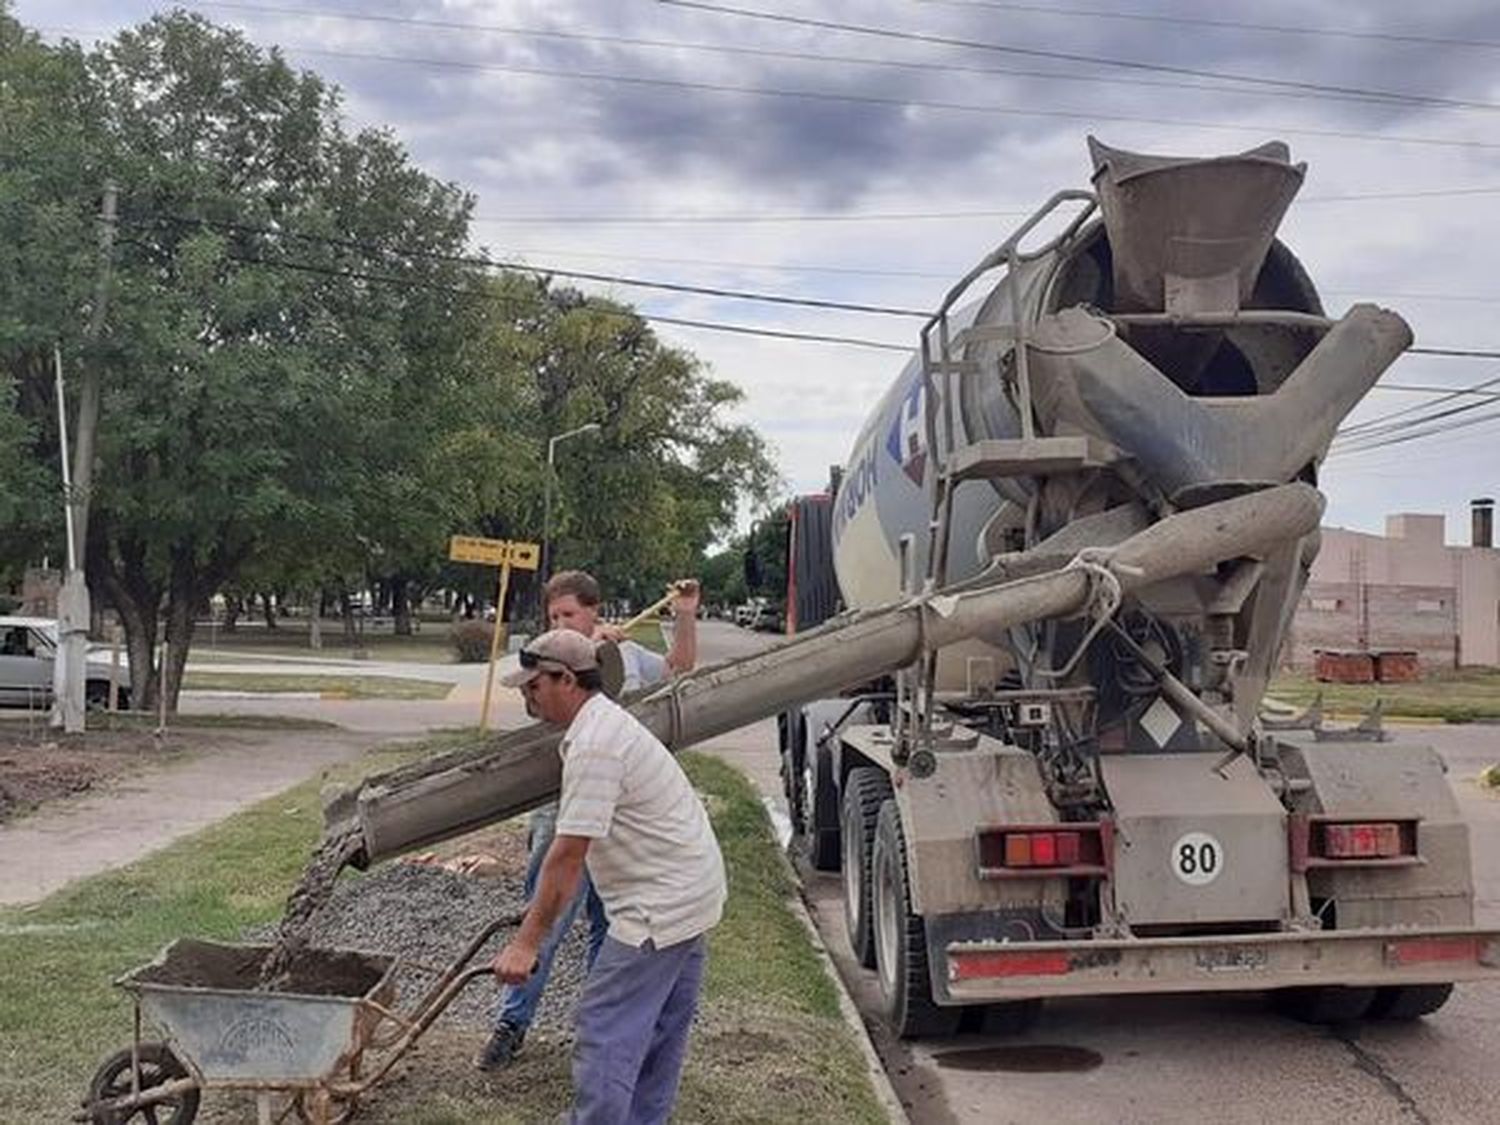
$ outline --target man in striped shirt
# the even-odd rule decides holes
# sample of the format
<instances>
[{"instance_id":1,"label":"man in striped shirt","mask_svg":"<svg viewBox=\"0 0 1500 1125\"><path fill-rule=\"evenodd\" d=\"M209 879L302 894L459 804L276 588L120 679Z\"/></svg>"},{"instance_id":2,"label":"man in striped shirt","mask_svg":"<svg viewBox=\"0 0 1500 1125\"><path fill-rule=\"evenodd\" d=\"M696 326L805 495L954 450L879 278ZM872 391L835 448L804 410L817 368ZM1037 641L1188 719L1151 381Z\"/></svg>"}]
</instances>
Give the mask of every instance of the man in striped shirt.
<instances>
[{"instance_id":1,"label":"man in striped shirt","mask_svg":"<svg viewBox=\"0 0 1500 1125\"><path fill-rule=\"evenodd\" d=\"M544 858L536 892L518 933L495 958L492 969L502 982L517 984L529 977L555 920L574 900L585 866L605 907L610 929L585 984L576 1018L573 1123L665 1123L673 1106L706 957L706 934L720 919L727 891L722 860L706 811L674 756L636 719L602 694L595 642L577 632L559 628L534 639L521 652L521 668L504 681L525 691L529 709L545 720L568 728L558 749L564 763L555 837Z\"/></svg>"},{"instance_id":2,"label":"man in striped shirt","mask_svg":"<svg viewBox=\"0 0 1500 1125\"><path fill-rule=\"evenodd\" d=\"M622 692L630 693L666 680L669 676L691 670L696 660L696 615L700 599L698 582L684 578L673 584L678 593L673 605L674 626L670 648L663 656L624 636L618 628L600 622L601 591L598 582L584 571L570 570L557 573L543 587L543 604L551 629L566 629L617 644L623 672ZM503 989L494 1012L492 1033L474 1060L479 1069L488 1070L508 1064L520 1051L547 985L555 955L579 911L584 910L589 932L585 963L591 967L609 928L602 905L586 877L580 894L559 917L550 936L541 948L536 972L521 986ZM531 813L528 835L529 858L524 887L528 900L533 896L543 860L555 832L557 805L550 804Z\"/></svg>"}]
</instances>

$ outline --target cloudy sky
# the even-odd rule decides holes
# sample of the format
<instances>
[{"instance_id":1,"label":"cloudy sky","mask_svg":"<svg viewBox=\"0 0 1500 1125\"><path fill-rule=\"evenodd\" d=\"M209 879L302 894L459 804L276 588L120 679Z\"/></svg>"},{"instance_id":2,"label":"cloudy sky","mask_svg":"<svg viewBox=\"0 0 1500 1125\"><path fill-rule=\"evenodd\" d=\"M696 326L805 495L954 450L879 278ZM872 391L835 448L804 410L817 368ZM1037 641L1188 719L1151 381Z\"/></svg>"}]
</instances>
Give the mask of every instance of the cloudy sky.
<instances>
[{"instance_id":1,"label":"cloudy sky","mask_svg":"<svg viewBox=\"0 0 1500 1125\"><path fill-rule=\"evenodd\" d=\"M1085 135L1136 150L1208 156L1282 138L1310 171L1281 234L1307 267L1334 315L1360 299L1397 307L1414 326L1420 347L1500 351L1500 7L1486 1L1224 0L1208 7L1185 0L694 0L239 0L178 4L236 28L340 84L353 122L392 126L427 170L477 193L476 249L530 264L715 287L917 310L925 308L1053 190L1089 186ZM790 489L815 489L847 451L867 411L904 361L897 350L764 338L662 324L658 331L746 390L745 416L772 440ZM1445 512L1451 541L1466 535L1468 500L1500 491L1499 395L1446 400L1431 410L1486 403L1443 420L1473 424L1330 460L1324 479L1332 523L1378 531L1388 511ZM919 320L598 285L585 286L635 303L646 314L901 345L914 344ZM92 40L172 6L145 0L13 0L17 17L48 35ZM1466 388L1500 376L1500 359L1411 356L1401 359L1383 381L1404 386ZM1371 394L1355 421L1432 402L1437 396L1390 389Z\"/></svg>"}]
</instances>

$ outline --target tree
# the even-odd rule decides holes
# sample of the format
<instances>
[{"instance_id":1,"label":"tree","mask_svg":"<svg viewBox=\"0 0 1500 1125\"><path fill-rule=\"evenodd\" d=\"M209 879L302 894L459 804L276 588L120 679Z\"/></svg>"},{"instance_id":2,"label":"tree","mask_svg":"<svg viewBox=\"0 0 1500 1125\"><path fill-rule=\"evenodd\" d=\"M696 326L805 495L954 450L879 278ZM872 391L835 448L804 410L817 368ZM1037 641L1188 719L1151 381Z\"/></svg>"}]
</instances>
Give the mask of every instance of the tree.
<instances>
[{"instance_id":1,"label":"tree","mask_svg":"<svg viewBox=\"0 0 1500 1125\"><path fill-rule=\"evenodd\" d=\"M94 261L92 215L102 183L95 155L98 140L90 124L97 115L83 54L75 47L49 48L7 15L0 2L0 559L21 559L35 542L61 543L63 498L56 469L59 455L54 390L54 346L71 362L81 355L82 329L90 306Z\"/></svg>"},{"instance_id":2,"label":"tree","mask_svg":"<svg viewBox=\"0 0 1500 1125\"><path fill-rule=\"evenodd\" d=\"M469 197L410 168L399 146L383 134L344 135L334 93L316 77L197 17L179 13L154 19L84 60L92 108L102 125L79 160L87 168L107 167L120 184L122 227L107 342L104 418L99 438L100 475L87 565L91 587L102 589L125 623L136 699L152 700L159 685L151 657L162 616L172 657L164 686L173 705L195 618L215 591L250 571L295 577L362 573L372 554L367 528L386 525L406 482L396 420L412 418L412 397L461 377L439 366L457 350L454 288L477 283L466 271L417 251L458 252L466 240ZM46 429L39 365L15 348L33 427ZM85 219L60 257L88 259L87 186L70 201ZM86 287L51 319L76 316ZM35 336L51 335L44 317L28 321Z\"/></svg>"},{"instance_id":3,"label":"tree","mask_svg":"<svg viewBox=\"0 0 1500 1125\"><path fill-rule=\"evenodd\" d=\"M378 582L399 618L424 589L456 574L442 562L448 536L461 531L524 539L540 536L547 435L589 420L603 425L601 440L576 444L559 468L559 558L593 568L620 594L649 597L728 528L742 496L764 494L774 474L758 436L724 417L740 395L686 354L663 346L631 310L507 273L492 277L465 260L471 197L420 172L389 133L344 131L335 90L239 35L182 12L157 17L91 53L39 43L0 11L0 384L0 485L23 500L0 502L0 557L12 559L61 544L51 349L103 372L104 396L86 566L90 585L125 623L135 700L175 702L196 619L216 592L350 590ZM120 218L105 330L96 346L80 337L93 297L97 201L106 176L119 184ZM172 658L166 670L152 666L162 621Z\"/></svg>"},{"instance_id":4,"label":"tree","mask_svg":"<svg viewBox=\"0 0 1500 1125\"><path fill-rule=\"evenodd\" d=\"M787 504L783 503L772 507L766 515L752 526L746 537L744 551L744 570L746 586L750 594L780 600L786 596L787 584L789 514Z\"/></svg>"},{"instance_id":5,"label":"tree","mask_svg":"<svg viewBox=\"0 0 1500 1125\"><path fill-rule=\"evenodd\" d=\"M525 372L526 387L506 399L507 409L522 411L532 441L528 461L540 471L517 474L511 481L536 482L530 494L507 494L503 508L492 509L496 527L540 529L540 499L547 437L589 422L601 424L598 436L570 443L557 461L553 534L556 567L581 567L594 573L613 596L629 597L638 603L655 599L668 579L696 570L708 546L731 529L741 499L764 499L776 480L763 440L751 428L725 418L743 396L735 385L711 377L694 356L662 345L648 325L628 307L522 278L506 277L495 284L498 327L492 343L498 370Z\"/></svg>"},{"instance_id":6,"label":"tree","mask_svg":"<svg viewBox=\"0 0 1500 1125\"><path fill-rule=\"evenodd\" d=\"M744 572L744 551L742 543L735 543L723 550L706 557L699 571L705 601L708 605L730 607L743 603L748 596Z\"/></svg>"}]
</instances>

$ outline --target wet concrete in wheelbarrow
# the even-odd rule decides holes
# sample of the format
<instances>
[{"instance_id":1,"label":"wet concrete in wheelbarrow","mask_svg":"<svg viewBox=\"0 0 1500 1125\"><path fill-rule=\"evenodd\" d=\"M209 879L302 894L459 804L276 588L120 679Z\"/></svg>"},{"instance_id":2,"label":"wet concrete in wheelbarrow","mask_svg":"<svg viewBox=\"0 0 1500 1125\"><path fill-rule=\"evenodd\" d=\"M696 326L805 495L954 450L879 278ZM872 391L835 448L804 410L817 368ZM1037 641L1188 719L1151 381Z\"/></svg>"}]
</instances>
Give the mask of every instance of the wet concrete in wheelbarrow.
<instances>
[{"instance_id":1,"label":"wet concrete in wheelbarrow","mask_svg":"<svg viewBox=\"0 0 1500 1125\"><path fill-rule=\"evenodd\" d=\"M140 984L248 992L260 989L261 967L271 947L263 945L227 945L182 938L171 946L163 961L146 966L131 975L131 980ZM303 947L287 960L274 992L310 996L361 998L375 988L391 965L392 958L361 953Z\"/></svg>"}]
</instances>

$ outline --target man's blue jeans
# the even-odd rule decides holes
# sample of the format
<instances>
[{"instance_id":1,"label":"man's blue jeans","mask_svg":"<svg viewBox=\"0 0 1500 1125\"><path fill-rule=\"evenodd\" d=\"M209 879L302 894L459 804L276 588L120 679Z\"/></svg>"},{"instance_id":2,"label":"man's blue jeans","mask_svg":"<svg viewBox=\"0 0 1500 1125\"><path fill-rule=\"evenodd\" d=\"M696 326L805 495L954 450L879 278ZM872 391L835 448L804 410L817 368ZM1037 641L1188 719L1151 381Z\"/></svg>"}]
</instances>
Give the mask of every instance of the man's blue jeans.
<instances>
[{"instance_id":1,"label":"man's blue jeans","mask_svg":"<svg viewBox=\"0 0 1500 1125\"><path fill-rule=\"evenodd\" d=\"M586 905L590 930L586 966L591 969L607 934L608 924L603 905L586 872L579 892L558 918L539 951L537 969L523 985L504 987L494 1013L493 1025L497 1028L503 1023L522 1029L530 1026L547 983L557 948L568 933L581 905ZM549 805L532 813L529 824L529 861L523 890L529 903L534 896L543 861L555 834L557 807Z\"/></svg>"}]
</instances>

